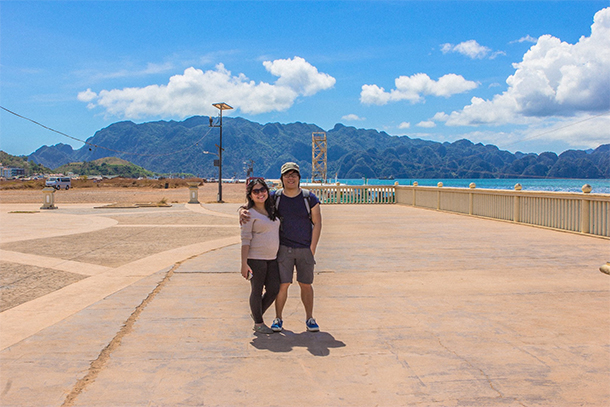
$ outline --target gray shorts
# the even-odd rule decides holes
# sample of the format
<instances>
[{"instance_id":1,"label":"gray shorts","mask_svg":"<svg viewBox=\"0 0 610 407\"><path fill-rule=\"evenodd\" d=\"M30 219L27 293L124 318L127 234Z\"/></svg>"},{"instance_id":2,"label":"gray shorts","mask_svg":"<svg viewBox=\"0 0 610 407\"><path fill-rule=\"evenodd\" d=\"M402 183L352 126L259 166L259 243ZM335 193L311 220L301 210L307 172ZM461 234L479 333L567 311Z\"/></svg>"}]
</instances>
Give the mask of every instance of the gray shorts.
<instances>
[{"instance_id":1,"label":"gray shorts","mask_svg":"<svg viewBox=\"0 0 610 407\"><path fill-rule=\"evenodd\" d=\"M304 284L312 284L314 277L314 268L315 262L313 254L309 248L292 248L281 245L279 249L277 259L280 275L280 283L292 283L294 268L296 265L297 273L297 281Z\"/></svg>"}]
</instances>

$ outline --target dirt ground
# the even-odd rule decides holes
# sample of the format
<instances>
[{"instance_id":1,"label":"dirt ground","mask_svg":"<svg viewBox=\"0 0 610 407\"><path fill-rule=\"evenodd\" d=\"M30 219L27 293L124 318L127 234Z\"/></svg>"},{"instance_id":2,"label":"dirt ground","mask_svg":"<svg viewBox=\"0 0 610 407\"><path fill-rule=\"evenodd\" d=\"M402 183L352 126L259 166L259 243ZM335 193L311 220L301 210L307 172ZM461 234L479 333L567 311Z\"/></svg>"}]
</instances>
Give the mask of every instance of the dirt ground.
<instances>
[{"instance_id":1,"label":"dirt ground","mask_svg":"<svg viewBox=\"0 0 610 407\"><path fill-rule=\"evenodd\" d=\"M64 203L156 203L164 200L168 203L187 203L190 198L188 187L163 188L129 187L122 187L80 188L76 186L68 191L62 190L54 192L54 200L56 205ZM41 189L1 189L0 194L0 203L43 203L43 194ZM245 201L245 184L222 184L222 197L224 202L231 203L241 203ZM200 185L198 195L200 203L210 203L217 202L218 190L218 184L214 183Z\"/></svg>"}]
</instances>

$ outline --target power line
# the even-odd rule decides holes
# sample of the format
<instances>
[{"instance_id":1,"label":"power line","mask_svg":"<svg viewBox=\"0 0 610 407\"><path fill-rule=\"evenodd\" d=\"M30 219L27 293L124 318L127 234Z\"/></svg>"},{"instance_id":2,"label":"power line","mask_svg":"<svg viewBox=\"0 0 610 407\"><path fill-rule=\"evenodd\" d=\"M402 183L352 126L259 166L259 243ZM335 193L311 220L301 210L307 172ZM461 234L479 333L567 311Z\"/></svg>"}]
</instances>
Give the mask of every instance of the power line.
<instances>
[{"instance_id":1,"label":"power line","mask_svg":"<svg viewBox=\"0 0 610 407\"><path fill-rule=\"evenodd\" d=\"M72 136L49 127L29 118L16 113L0 105L0 109L1 109L7 112L20 118L31 122L50 131L71 139L85 144L91 147L103 149L109 151L116 153L130 155L152 157L156 157L167 156L177 154L191 149L199 144L210 132L212 128L208 128L208 131L198 140L193 144L183 149L172 151L167 153L159 154L147 154L137 153L113 149L103 146L92 143Z\"/></svg>"},{"instance_id":2,"label":"power line","mask_svg":"<svg viewBox=\"0 0 610 407\"><path fill-rule=\"evenodd\" d=\"M504 146L508 146L520 143L520 142L527 141L561 130L587 121L592 120L599 117L610 114L610 110L597 115L591 116L585 119L565 125L557 128L551 129L547 131L515 141L510 143L504 144Z\"/></svg>"}]
</instances>

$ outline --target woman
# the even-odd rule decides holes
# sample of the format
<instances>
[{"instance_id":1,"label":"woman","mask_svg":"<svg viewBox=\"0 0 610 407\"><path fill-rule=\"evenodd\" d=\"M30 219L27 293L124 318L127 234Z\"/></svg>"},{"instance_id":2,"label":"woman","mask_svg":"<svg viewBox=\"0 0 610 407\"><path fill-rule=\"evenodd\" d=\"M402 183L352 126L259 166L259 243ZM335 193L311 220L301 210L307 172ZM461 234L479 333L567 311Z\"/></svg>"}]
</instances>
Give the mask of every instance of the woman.
<instances>
[{"instance_id":1,"label":"woman","mask_svg":"<svg viewBox=\"0 0 610 407\"><path fill-rule=\"evenodd\" d=\"M279 234L280 220L276 217L273 201L270 197L269 189L263 179L253 179L247 186L246 193L247 203L245 207L250 211L251 217L245 224L241 225L241 239L242 243L241 256L241 275L251 281L250 308L252 317L255 323L253 330L259 333L270 334L275 332L263 323L263 313L269 308L274 301L279 291L280 284L279 271L276 258L279 246ZM263 286L266 290L263 295Z\"/></svg>"}]
</instances>

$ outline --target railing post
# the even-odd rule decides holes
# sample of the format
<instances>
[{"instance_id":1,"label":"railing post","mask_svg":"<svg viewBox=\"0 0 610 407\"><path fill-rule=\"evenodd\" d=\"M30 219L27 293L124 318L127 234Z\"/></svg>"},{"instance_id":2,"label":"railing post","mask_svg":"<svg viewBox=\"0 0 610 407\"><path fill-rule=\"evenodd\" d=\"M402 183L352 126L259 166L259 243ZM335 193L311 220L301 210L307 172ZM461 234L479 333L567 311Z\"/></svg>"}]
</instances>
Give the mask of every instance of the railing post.
<instances>
[{"instance_id":1,"label":"railing post","mask_svg":"<svg viewBox=\"0 0 610 407\"><path fill-rule=\"evenodd\" d=\"M520 197L517 193L514 196L514 202L513 221L519 223L520 221ZM522 190L522 185L518 183L514 187L515 191L517 191L517 192Z\"/></svg>"},{"instance_id":2,"label":"railing post","mask_svg":"<svg viewBox=\"0 0 610 407\"><path fill-rule=\"evenodd\" d=\"M439 189L437 192L437 210L440 210L441 208L441 192L440 188L444 187L442 182L438 182L437 186Z\"/></svg>"},{"instance_id":3,"label":"railing post","mask_svg":"<svg viewBox=\"0 0 610 407\"><path fill-rule=\"evenodd\" d=\"M470 192L469 195L469 215L473 215L473 194L474 196L473 192ZM476 184L473 182L469 184L469 188L471 189L475 189L476 188Z\"/></svg>"},{"instance_id":4,"label":"railing post","mask_svg":"<svg viewBox=\"0 0 610 407\"><path fill-rule=\"evenodd\" d=\"M416 181L414 182L413 183L413 193L412 206L416 207L416 191L418 184L418 182Z\"/></svg>"},{"instance_id":5,"label":"railing post","mask_svg":"<svg viewBox=\"0 0 610 407\"><path fill-rule=\"evenodd\" d=\"M590 201L584 198L581 201L581 233L590 233ZM592 191L592 187L588 184L584 184L582 188L583 193L585 194L584 196Z\"/></svg>"},{"instance_id":6,"label":"railing post","mask_svg":"<svg viewBox=\"0 0 610 407\"><path fill-rule=\"evenodd\" d=\"M397 203L397 196L396 198L397 193L397 189L399 185L399 182L397 181L395 181L393 191L393 198L391 202L392 203Z\"/></svg>"}]
</instances>

